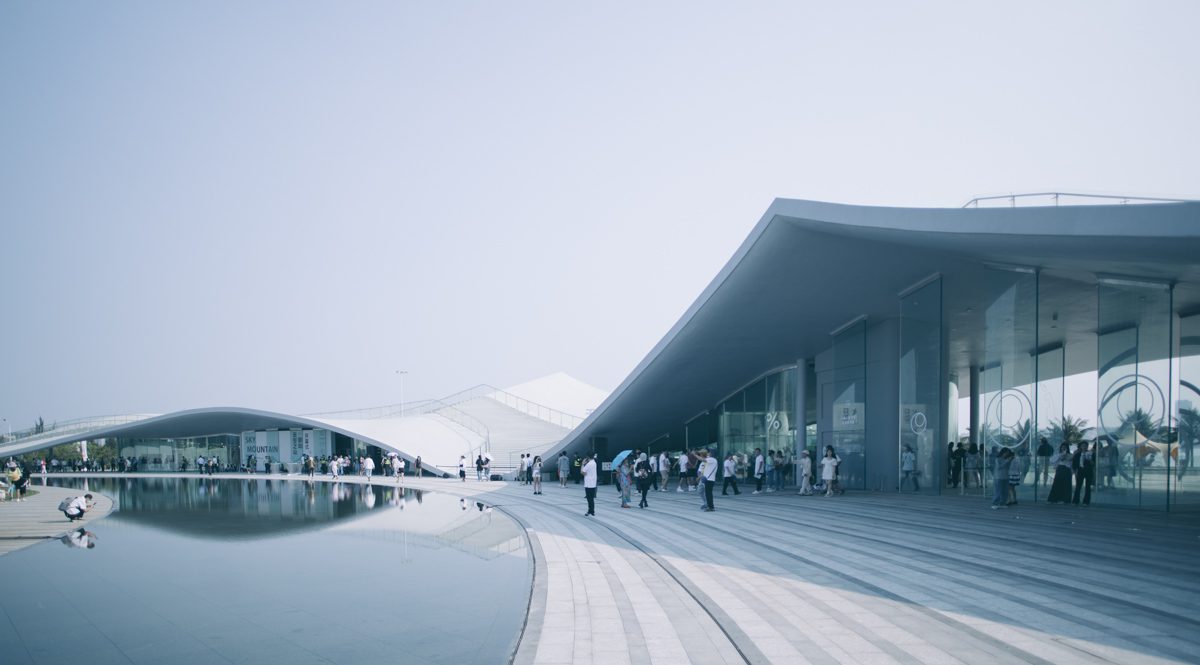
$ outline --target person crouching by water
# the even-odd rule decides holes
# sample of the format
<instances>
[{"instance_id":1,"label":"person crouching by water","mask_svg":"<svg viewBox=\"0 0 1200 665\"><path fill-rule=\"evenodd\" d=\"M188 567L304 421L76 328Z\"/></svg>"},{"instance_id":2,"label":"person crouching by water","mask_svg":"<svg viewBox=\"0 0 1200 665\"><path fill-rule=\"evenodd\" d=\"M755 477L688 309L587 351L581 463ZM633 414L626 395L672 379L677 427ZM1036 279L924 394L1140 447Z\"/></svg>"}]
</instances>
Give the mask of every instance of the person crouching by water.
<instances>
[{"instance_id":1,"label":"person crouching by water","mask_svg":"<svg viewBox=\"0 0 1200 665\"><path fill-rule=\"evenodd\" d=\"M86 512L94 506L92 494L88 493L81 497L76 497L71 500L63 511L65 516L71 521L81 520Z\"/></svg>"}]
</instances>

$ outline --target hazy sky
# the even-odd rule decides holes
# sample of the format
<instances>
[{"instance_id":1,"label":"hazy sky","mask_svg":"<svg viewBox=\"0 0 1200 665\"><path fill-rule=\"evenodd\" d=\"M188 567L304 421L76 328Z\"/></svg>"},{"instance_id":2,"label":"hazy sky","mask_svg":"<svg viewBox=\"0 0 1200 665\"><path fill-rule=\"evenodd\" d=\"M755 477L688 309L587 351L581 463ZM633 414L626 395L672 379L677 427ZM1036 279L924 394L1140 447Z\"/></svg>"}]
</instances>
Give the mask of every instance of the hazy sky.
<instances>
[{"instance_id":1,"label":"hazy sky","mask_svg":"<svg viewBox=\"0 0 1200 665\"><path fill-rule=\"evenodd\" d=\"M957 206L975 195L1048 190L1200 198L1200 2L1177 2L484 2L279 3L41 2L11 0L0 4L0 202L3 310L1 415L20 428L35 420L230 405L303 412L398 402L397 369L407 369L406 398L436 397L483 382L506 386L559 370L606 389L614 388L671 326L726 261L776 196L883 205Z\"/></svg>"}]
</instances>

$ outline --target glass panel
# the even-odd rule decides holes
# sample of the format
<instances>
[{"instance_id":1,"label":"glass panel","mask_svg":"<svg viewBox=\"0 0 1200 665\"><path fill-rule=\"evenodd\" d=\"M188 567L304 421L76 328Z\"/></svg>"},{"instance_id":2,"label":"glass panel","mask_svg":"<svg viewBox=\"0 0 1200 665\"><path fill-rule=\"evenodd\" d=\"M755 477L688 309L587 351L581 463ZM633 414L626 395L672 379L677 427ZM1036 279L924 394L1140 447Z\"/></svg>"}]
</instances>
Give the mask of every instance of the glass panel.
<instances>
[{"instance_id":1,"label":"glass panel","mask_svg":"<svg viewBox=\"0 0 1200 665\"><path fill-rule=\"evenodd\" d=\"M994 270L989 286L994 294L984 312L984 358L980 375L980 438L986 457L985 473L993 490L993 502L1003 504L1018 499L1032 499L1031 442L1036 417L1034 392L1037 339L1037 274L1028 272ZM1011 460L1001 461L1001 453L1007 449L1013 453ZM1004 477L995 477L998 467ZM1015 494L1008 493L1011 486L1016 488Z\"/></svg>"},{"instance_id":2,"label":"glass panel","mask_svg":"<svg viewBox=\"0 0 1200 665\"><path fill-rule=\"evenodd\" d=\"M1195 454L1200 450L1200 314L1179 319L1180 336L1179 343L1179 366L1177 429L1178 435L1176 444L1170 455L1174 471L1174 480L1172 496L1173 505L1186 504L1195 505L1200 504L1200 479L1197 475Z\"/></svg>"},{"instance_id":3,"label":"glass panel","mask_svg":"<svg viewBox=\"0 0 1200 665\"><path fill-rule=\"evenodd\" d=\"M1089 482L1095 482L1097 502L1166 509L1170 483L1170 449L1175 437L1171 387L1171 290L1164 285L1142 284L1130 280L1126 283L1101 283L1098 288L1099 329L1098 352L1098 425L1091 478L1083 477L1082 501L1086 501Z\"/></svg>"},{"instance_id":4,"label":"glass panel","mask_svg":"<svg viewBox=\"0 0 1200 665\"><path fill-rule=\"evenodd\" d=\"M843 460L838 469L838 479L843 488L866 489L865 436L866 386L865 350L866 338L866 321L854 325L838 334L834 340L834 381L829 399L829 404L832 430L826 444L834 446L836 454ZM824 455L824 449L818 452L818 458Z\"/></svg>"},{"instance_id":5,"label":"glass panel","mask_svg":"<svg viewBox=\"0 0 1200 665\"><path fill-rule=\"evenodd\" d=\"M902 491L936 493L943 477L940 449L946 438L942 429L944 402L942 368L942 305L941 280L938 279L901 299L900 344L900 391L898 488ZM961 463L951 466L951 483L957 486L956 472L961 476Z\"/></svg>"},{"instance_id":6,"label":"glass panel","mask_svg":"<svg viewBox=\"0 0 1200 665\"><path fill-rule=\"evenodd\" d=\"M767 436L767 449L778 451L784 462L777 469L777 486L784 486L792 484L794 467L793 461L796 454L796 430L793 414L796 408L795 383L796 371L792 368L767 376L767 408L764 420Z\"/></svg>"}]
</instances>

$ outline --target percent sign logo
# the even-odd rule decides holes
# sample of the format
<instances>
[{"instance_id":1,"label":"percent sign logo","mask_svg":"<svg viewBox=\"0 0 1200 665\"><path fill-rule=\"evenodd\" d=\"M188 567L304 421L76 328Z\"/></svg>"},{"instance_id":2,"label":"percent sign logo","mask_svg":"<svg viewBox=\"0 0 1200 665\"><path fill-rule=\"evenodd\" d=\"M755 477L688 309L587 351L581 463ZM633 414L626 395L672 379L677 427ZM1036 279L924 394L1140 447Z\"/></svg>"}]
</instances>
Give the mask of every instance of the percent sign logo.
<instances>
[{"instance_id":1,"label":"percent sign logo","mask_svg":"<svg viewBox=\"0 0 1200 665\"><path fill-rule=\"evenodd\" d=\"M778 413L776 412L769 412L765 414L766 427L770 431L776 431L782 429L782 422Z\"/></svg>"}]
</instances>

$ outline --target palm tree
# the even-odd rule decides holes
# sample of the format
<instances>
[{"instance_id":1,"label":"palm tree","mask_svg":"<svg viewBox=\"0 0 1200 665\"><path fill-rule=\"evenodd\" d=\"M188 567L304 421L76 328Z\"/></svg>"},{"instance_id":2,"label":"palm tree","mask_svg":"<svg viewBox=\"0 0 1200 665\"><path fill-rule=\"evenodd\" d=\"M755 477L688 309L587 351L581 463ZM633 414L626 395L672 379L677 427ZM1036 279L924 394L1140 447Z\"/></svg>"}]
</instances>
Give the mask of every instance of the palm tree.
<instances>
[{"instance_id":1,"label":"palm tree","mask_svg":"<svg viewBox=\"0 0 1200 665\"><path fill-rule=\"evenodd\" d=\"M1083 441L1088 428L1086 419L1072 417L1065 414L1061 420L1051 420L1051 425L1047 433L1049 442L1056 447L1064 442L1073 446Z\"/></svg>"}]
</instances>

